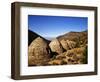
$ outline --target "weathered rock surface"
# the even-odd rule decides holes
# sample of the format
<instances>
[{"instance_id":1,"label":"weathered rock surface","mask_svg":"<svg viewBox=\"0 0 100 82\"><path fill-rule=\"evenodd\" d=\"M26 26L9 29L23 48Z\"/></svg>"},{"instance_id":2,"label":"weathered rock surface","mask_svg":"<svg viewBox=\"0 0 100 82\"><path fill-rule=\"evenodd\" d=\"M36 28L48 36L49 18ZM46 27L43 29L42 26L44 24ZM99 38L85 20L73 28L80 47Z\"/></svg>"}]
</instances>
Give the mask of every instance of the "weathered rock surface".
<instances>
[{"instance_id":1,"label":"weathered rock surface","mask_svg":"<svg viewBox=\"0 0 100 82\"><path fill-rule=\"evenodd\" d=\"M28 49L28 56L29 54L28 58L28 62L29 66L34 65L45 65L43 64L47 63L48 59L49 61L49 56L50 56L47 43L41 38L39 37L34 40L33 41L30 45Z\"/></svg>"},{"instance_id":2,"label":"weathered rock surface","mask_svg":"<svg viewBox=\"0 0 100 82\"><path fill-rule=\"evenodd\" d=\"M88 31L86 30L87 31L77 32L70 32L65 34L58 37L56 38L60 41L63 40L67 40L76 42L78 48L80 46L85 46L83 45L87 44L88 40L87 41L88 37L87 34L88 36Z\"/></svg>"},{"instance_id":3,"label":"weathered rock surface","mask_svg":"<svg viewBox=\"0 0 100 82\"><path fill-rule=\"evenodd\" d=\"M53 59L48 62L49 65L58 65L71 64L84 64L85 55L84 51L85 53L85 48L83 47L79 48L74 48L65 52L62 53L58 55Z\"/></svg>"},{"instance_id":4,"label":"weathered rock surface","mask_svg":"<svg viewBox=\"0 0 100 82\"><path fill-rule=\"evenodd\" d=\"M63 52L62 46L61 46L60 42L56 39L55 39L51 41L49 45L50 48L52 52L55 52L59 54Z\"/></svg>"},{"instance_id":5,"label":"weathered rock surface","mask_svg":"<svg viewBox=\"0 0 100 82\"><path fill-rule=\"evenodd\" d=\"M85 63L83 61L85 57L84 53L85 55L84 51L85 53L85 48L83 47L79 48L74 48L70 50L69 50L66 52L62 54L65 55L67 59L67 64L80 64Z\"/></svg>"},{"instance_id":6,"label":"weathered rock surface","mask_svg":"<svg viewBox=\"0 0 100 82\"><path fill-rule=\"evenodd\" d=\"M60 41L60 42L63 48L66 50L72 49L76 47L76 42L63 39Z\"/></svg>"},{"instance_id":7,"label":"weathered rock surface","mask_svg":"<svg viewBox=\"0 0 100 82\"><path fill-rule=\"evenodd\" d=\"M62 60L59 60L55 59L50 61L47 63L50 65L61 65L62 64Z\"/></svg>"}]
</instances>

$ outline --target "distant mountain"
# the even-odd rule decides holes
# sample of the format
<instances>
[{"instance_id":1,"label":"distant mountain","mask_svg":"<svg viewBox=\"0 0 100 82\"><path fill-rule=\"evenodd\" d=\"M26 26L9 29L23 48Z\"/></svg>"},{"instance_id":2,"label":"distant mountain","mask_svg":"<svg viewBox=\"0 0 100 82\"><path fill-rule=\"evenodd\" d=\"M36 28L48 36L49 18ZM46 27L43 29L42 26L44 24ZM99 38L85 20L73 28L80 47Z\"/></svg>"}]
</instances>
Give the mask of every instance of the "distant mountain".
<instances>
[{"instance_id":1,"label":"distant mountain","mask_svg":"<svg viewBox=\"0 0 100 82\"><path fill-rule=\"evenodd\" d=\"M57 37L43 37L46 39L51 41Z\"/></svg>"},{"instance_id":2,"label":"distant mountain","mask_svg":"<svg viewBox=\"0 0 100 82\"><path fill-rule=\"evenodd\" d=\"M50 43L50 41L45 39L45 38L32 31L30 30L28 30L28 44L29 46L31 42L38 37L40 37L46 41L48 43Z\"/></svg>"}]
</instances>

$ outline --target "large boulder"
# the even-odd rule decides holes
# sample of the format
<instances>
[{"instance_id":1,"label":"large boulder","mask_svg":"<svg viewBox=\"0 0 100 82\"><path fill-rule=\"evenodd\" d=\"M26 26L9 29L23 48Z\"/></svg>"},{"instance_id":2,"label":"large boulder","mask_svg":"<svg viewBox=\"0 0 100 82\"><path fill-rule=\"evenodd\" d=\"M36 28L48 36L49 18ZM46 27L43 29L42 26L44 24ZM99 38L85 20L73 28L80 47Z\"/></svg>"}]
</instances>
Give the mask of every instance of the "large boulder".
<instances>
[{"instance_id":1,"label":"large boulder","mask_svg":"<svg viewBox=\"0 0 100 82\"><path fill-rule=\"evenodd\" d=\"M68 40L62 39L60 42L63 48L66 50L72 49L76 47L76 42Z\"/></svg>"},{"instance_id":2,"label":"large boulder","mask_svg":"<svg viewBox=\"0 0 100 82\"><path fill-rule=\"evenodd\" d=\"M56 52L58 54L62 53L63 51L62 47L60 43L57 39L55 39L51 41L49 45L49 46L51 50L51 52Z\"/></svg>"},{"instance_id":3,"label":"large boulder","mask_svg":"<svg viewBox=\"0 0 100 82\"><path fill-rule=\"evenodd\" d=\"M49 60L50 54L49 56L49 51L48 46L44 39L43 39L39 37L37 38L31 42L31 43L28 48L28 64L29 66L38 65L43 65Z\"/></svg>"}]
</instances>

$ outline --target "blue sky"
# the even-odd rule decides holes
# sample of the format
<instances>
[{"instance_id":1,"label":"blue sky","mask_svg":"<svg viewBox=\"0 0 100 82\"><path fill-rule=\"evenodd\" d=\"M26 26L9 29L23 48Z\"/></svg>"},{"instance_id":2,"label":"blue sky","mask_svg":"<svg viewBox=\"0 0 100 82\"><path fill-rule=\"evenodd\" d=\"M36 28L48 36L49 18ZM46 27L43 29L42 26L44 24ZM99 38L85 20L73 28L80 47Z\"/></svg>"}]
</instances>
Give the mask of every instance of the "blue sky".
<instances>
[{"instance_id":1,"label":"blue sky","mask_svg":"<svg viewBox=\"0 0 100 82\"><path fill-rule=\"evenodd\" d=\"M60 35L62 35L71 31L78 31L78 32L86 30L88 27L88 18L86 17L74 17L60 16L43 16L39 15L41 16L37 15L28 15L28 28L32 31L44 37L56 37Z\"/></svg>"}]
</instances>

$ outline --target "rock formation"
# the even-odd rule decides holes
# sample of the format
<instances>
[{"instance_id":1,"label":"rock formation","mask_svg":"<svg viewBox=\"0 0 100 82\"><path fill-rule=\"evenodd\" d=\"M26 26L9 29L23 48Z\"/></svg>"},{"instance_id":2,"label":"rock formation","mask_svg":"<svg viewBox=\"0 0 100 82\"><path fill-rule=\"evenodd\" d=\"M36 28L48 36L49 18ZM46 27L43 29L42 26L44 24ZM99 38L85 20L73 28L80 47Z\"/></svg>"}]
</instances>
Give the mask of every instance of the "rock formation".
<instances>
[{"instance_id":1,"label":"rock formation","mask_svg":"<svg viewBox=\"0 0 100 82\"><path fill-rule=\"evenodd\" d=\"M60 43L57 39L55 39L51 41L49 45L50 48L52 52L57 52L55 53L59 54L63 52L62 47Z\"/></svg>"},{"instance_id":2,"label":"rock formation","mask_svg":"<svg viewBox=\"0 0 100 82\"><path fill-rule=\"evenodd\" d=\"M60 42L63 48L66 50L72 49L76 47L76 42L63 39L60 41Z\"/></svg>"},{"instance_id":3,"label":"rock formation","mask_svg":"<svg viewBox=\"0 0 100 82\"><path fill-rule=\"evenodd\" d=\"M83 52L85 52L85 48L83 47L79 48L75 48L62 53L58 55L53 59L52 59L47 63L50 65L59 65L72 64L83 64L84 62L85 57L85 53Z\"/></svg>"},{"instance_id":4,"label":"rock formation","mask_svg":"<svg viewBox=\"0 0 100 82\"><path fill-rule=\"evenodd\" d=\"M36 34L31 32L31 34L29 38L30 38L32 39L29 39L28 54L28 65L31 66L36 66L51 65L59 65L74 64L87 64L87 54L88 56L87 52L88 46L87 31L82 31L84 32L71 32L58 37L57 37L51 41L49 41Z\"/></svg>"},{"instance_id":5,"label":"rock formation","mask_svg":"<svg viewBox=\"0 0 100 82\"><path fill-rule=\"evenodd\" d=\"M33 65L43 65L49 60L49 56L50 56L47 43L41 38L39 37L34 40L33 41L30 45L28 49L28 56L29 54L28 61L29 59L28 63L30 66Z\"/></svg>"},{"instance_id":6,"label":"rock formation","mask_svg":"<svg viewBox=\"0 0 100 82\"><path fill-rule=\"evenodd\" d=\"M63 40L67 40L76 42L76 45L77 47L86 45L88 41L87 42L88 37L87 34L88 36L88 31L86 30L87 31L77 32L70 32L65 34L58 37L56 38L60 41Z\"/></svg>"}]
</instances>

